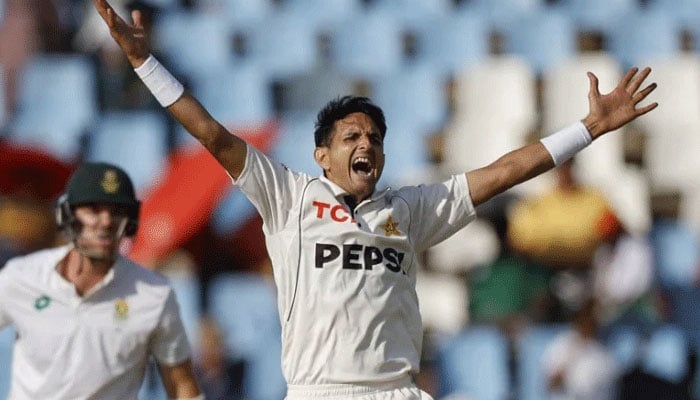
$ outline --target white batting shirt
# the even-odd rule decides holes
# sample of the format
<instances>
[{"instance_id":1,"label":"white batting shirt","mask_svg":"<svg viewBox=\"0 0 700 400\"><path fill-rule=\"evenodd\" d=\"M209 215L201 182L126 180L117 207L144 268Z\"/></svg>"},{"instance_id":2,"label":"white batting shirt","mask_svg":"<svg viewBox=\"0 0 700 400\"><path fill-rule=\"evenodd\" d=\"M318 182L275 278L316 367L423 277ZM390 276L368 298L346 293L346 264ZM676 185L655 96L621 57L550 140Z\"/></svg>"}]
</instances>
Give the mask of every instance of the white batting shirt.
<instances>
[{"instance_id":1,"label":"white batting shirt","mask_svg":"<svg viewBox=\"0 0 700 400\"><path fill-rule=\"evenodd\" d=\"M172 290L163 276L143 268L121 256L102 282L83 296L77 296L74 285L63 278L56 269L57 265L70 249L71 245L40 251L10 260L0 272L0 328L13 325L18 336L14 346L10 399L22 400L81 399L119 400L136 398L142 382L149 355L165 365L176 365L190 357L191 351L179 315L178 306Z\"/></svg>"},{"instance_id":2,"label":"white batting shirt","mask_svg":"<svg viewBox=\"0 0 700 400\"><path fill-rule=\"evenodd\" d=\"M282 325L282 370L289 385L311 385L357 383L378 383L398 380L418 371L422 340L422 326L415 289L417 261L416 254L445 239L476 218L465 175L456 175L443 183L376 192L351 211L344 203L345 191L325 178L292 172L249 145L244 169L235 184L246 194L262 216L267 249L272 262L278 293L279 312Z\"/></svg>"}]
</instances>

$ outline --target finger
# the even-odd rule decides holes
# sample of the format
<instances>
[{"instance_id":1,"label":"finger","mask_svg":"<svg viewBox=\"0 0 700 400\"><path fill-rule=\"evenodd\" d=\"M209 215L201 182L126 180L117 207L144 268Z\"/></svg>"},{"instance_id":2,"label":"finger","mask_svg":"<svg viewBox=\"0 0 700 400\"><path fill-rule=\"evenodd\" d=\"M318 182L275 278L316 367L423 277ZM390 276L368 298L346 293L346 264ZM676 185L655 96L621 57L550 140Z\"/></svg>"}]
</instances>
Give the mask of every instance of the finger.
<instances>
[{"instance_id":1,"label":"finger","mask_svg":"<svg viewBox=\"0 0 700 400\"><path fill-rule=\"evenodd\" d=\"M644 107L638 109L637 108L635 113L637 117L645 114L651 111L657 107L658 105L659 104L655 102L653 103L648 105Z\"/></svg>"},{"instance_id":2,"label":"finger","mask_svg":"<svg viewBox=\"0 0 700 400\"><path fill-rule=\"evenodd\" d=\"M640 74L635 76L634 79L632 79L627 88L628 93L632 94L636 92L639 88L645 79L647 78L651 71L651 68L647 67L645 67L641 72Z\"/></svg>"},{"instance_id":3,"label":"finger","mask_svg":"<svg viewBox=\"0 0 700 400\"><path fill-rule=\"evenodd\" d=\"M133 10L131 13L132 19L135 27L138 28L143 28L143 23L142 14L140 10Z\"/></svg>"},{"instance_id":4,"label":"finger","mask_svg":"<svg viewBox=\"0 0 700 400\"><path fill-rule=\"evenodd\" d=\"M108 22L108 10L111 8L107 2L103 0L93 0L93 4L95 7L99 15L102 17L104 21Z\"/></svg>"},{"instance_id":5,"label":"finger","mask_svg":"<svg viewBox=\"0 0 700 400\"><path fill-rule=\"evenodd\" d=\"M592 95L596 97L600 96L599 87L598 88L599 82L597 76L591 72L587 72L587 75L589 79L589 95Z\"/></svg>"},{"instance_id":6,"label":"finger","mask_svg":"<svg viewBox=\"0 0 700 400\"><path fill-rule=\"evenodd\" d=\"M633 99L634 104L638 104L640 102L649 95L652 91L656 89L657 85L656 83L652 83L646 87L642 90L634 94Z\"/></svg>"},{"instance_id":7,"label":"finger","mask_svg":"<svg viewBox=\"0 0 700 400\"><path fill-rule=\"evenodd\" d=\"M626 89L632 79L636 74L638 70L638 68L637 67L633 67L627 72L620 82L618 86L623 88Z\"/></svg>"}]
</instances>

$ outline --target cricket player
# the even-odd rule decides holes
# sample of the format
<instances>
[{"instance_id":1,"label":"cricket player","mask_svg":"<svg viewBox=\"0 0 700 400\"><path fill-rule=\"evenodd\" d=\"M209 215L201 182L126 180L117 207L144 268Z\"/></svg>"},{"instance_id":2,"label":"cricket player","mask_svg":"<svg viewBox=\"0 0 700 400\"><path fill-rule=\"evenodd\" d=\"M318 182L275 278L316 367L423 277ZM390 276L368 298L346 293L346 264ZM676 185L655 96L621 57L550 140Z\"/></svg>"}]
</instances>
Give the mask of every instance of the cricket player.
<instances>
[{"instance_id":1,"label":"cricket player","mask_svg":"<svg viewBox=\"0 0 700 400\"><path fill-rule=\"evenodd\" d=\"M631 69L611 93L600 95L596 76L590 73L590 113L582 120L538 142L510 152L486 167L453 176L443 183L376 191L386 158L382 147L387 128L382 110L363 97L345 97L332 101L319 113L316 125L314 157L323 173L316 177L289 170L231 133L209 115L206 109L150 54L139 11L132 12L133 23L126 23L105 0L92 1L136 72L157 99L216 158L261 214L268 252L271 258L278 294L279 315L282 325L282 370L288 385L287 399L347 399L378 400L431 399L414 384L412 376L418 372L422 338L422 329L415 289L417 254L453 234L475 218L475 206L515 185L555 167L600 136L654 109L657 105L638 106L655 88L654 83L639 90L650 70Z\"/></svg>"},{"instance_id":2,"label":"cricket player","mask_svg":"<svg viewBox=\"0 0 700 400\"><path fill-rule=\"evenodd\" d=\"M202 400L192 369L190 347L179 315L178 304L165 277L146 269L119 255L118 248L121 238L136 234L140 202L135 197L133 185L126 173L116 166L104 163L87 163L80 166L69 179L65 192L59 199L56 212L57 222L72 242L65 246L43 250L9 260L0 273L0 327L13 326L17 335L14 346L11 384L9 400L113 400L136 399L142 384L149 357L154 357L158 364L166 392L170 398Z\"/></svg>"}]
</instances>

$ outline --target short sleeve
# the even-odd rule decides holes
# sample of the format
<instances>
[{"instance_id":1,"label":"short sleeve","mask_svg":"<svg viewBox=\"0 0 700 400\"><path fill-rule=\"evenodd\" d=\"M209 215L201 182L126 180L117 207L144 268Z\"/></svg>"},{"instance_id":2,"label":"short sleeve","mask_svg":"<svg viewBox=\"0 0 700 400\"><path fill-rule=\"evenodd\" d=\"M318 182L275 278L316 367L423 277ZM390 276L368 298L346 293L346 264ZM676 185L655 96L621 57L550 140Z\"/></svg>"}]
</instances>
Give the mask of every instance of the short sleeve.
<instances>
[{"instance_id":1,"label":"short sleeve","mask_svg":"<svg viewBox=\"0 0 700 400\"><path fill-rule=\"evenodd\" d=\"M0 271L0 329L1 329L11 324L10 316L7 311L8 310L6 294L10 292L9 287L10 282L9 273L7 272L7 268L2 268Z\"/></svg>"},{"instance_id":2,"label":"short sleeve","mask_svg":"<svg viewBox=\"0 0 700 400\"><path fill-rule=\"evenodd\" d=\"M399 194L408 204L411 209L412 219L417 222L412 224L416 228L411 231L411 240L415 243L416 251L422 251L446 239L468 224L476 218L476 213L471 198L465 174L458 174L443 182L434 184L403 188L399 190Z\"/></svg>"},{"instance_id":3,"label":"short sleeve","mask_svg":"<svg viewBox=\"0 0 700 400\"><path fill-rule=\"evenodd\" d=\"M289 216L289 211L298 200L298 195L306 184L311 178L305 174L294 172L284 165L275 161L249 144L244 168L237 180L233 180L234 184L238 186L255 207L261 216L267 233L275 233L284 227Z\"/></svg>"},{"instance_id":4,"label":"short sleeve","mask_svg":"<svg viewBox=\"0 0 700 400\"><path fill-rule=\"evenodd\" d=\"M180 316L178 303L175 298L174 292L170 290L162 313L152 341L151 350L154 357L159 363L167 365L175 365L180 363L191 357L191 348Z\"/></svg>"}]
</instances>

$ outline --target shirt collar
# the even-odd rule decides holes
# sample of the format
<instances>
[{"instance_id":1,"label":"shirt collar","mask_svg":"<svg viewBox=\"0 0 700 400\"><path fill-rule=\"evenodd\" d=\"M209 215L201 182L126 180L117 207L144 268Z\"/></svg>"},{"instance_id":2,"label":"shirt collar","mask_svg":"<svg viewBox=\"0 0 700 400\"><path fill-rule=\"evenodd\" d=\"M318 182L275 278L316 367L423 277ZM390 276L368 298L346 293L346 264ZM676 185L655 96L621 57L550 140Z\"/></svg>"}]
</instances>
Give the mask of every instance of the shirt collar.
<instances>
[{"instance_id":1,"label":"shirt collar","mask_svg":"<svg viewBox=\"0 0 700 400\"><path fill-rule=\"evenodd\" d=\"M330 180L324 175L320 175L319 180L328 186L336 199L340 201L343 200L343 197L350 194L346 190ZM381 190L377 190L376 186L374 191L370 197L359 204L361 204L370 201L375 201L380 199L386 195L391 189L390 187L385 188Z\"/></svg>"}]
</instances>

